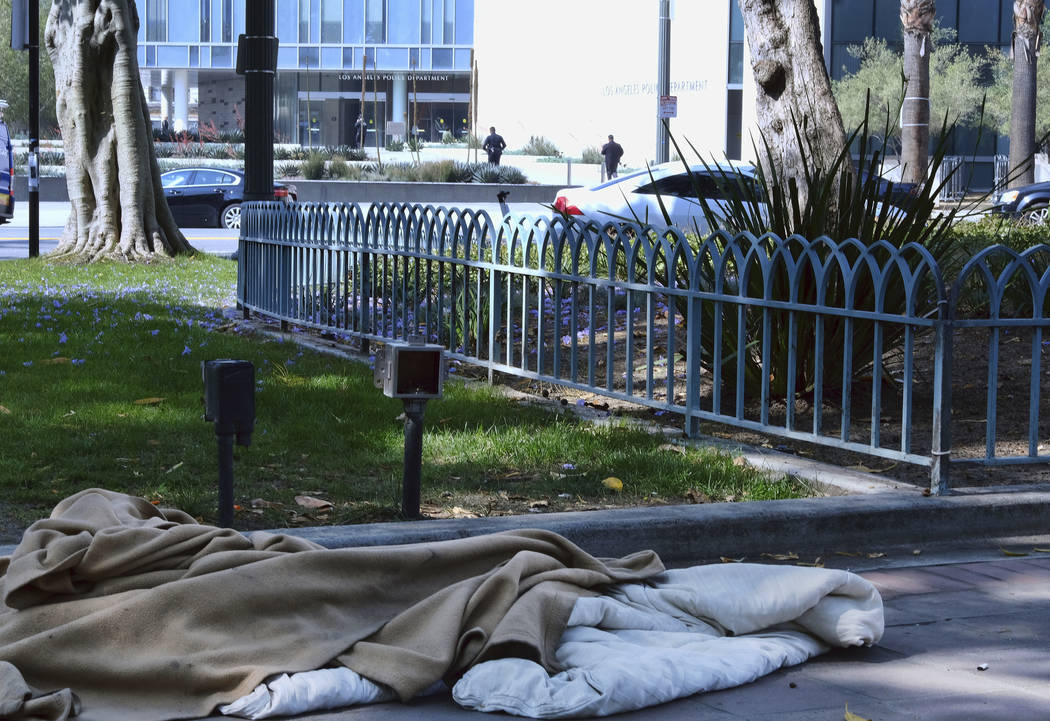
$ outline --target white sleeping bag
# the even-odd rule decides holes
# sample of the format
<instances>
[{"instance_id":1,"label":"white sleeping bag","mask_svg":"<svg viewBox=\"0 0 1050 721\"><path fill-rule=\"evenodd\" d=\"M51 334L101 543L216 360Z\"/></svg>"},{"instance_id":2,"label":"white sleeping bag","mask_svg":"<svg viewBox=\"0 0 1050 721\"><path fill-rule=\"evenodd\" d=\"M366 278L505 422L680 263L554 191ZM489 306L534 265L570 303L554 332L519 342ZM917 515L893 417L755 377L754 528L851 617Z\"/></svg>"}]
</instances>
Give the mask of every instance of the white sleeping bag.
<instances>
[{"instance_id":1,"label":"white sleeping bag","mask_svg":"<svg viewBox=\"0 0 1050 721\"><path fill-rule=\"evenodd\" d=\"M498 659L474 666L453 686L453 699L462 706L481 711L500 711L533 718L601 716L652 706L700 692L726 688L749 682L782 667L798 664L835 646L871 645L881 638L884 623L881 597L871 583L849 572L828 569L750 564L723 564L668 571L646 582L613 586L603 596L578 599L555 656L562 671L551 676L538 664L519 658ZM219 709L222 713L256 719L392 700L395 694L348 669L339 668L284 675L258 686L252 693Z\"/></svg>"},{"instance_id":2,"label":"white sleeping bag","mask_svg":"<svg viewBox=\"0 0 1050 721\"><path fill-rule=\"evenodd\" d=\"M606 715L648 707L701 692L726 688L749 682L782 667L797 664L834 646L870 645L882 637L883 617L881 598L872 584L849 572L826 569L739 564L729 564L668 571L647 583L618 585L601 597L578 600L556 656L563 671L551 676L539 665L523 659L502 659L483 663L470 669L453 688L453 697L461 706L482 711L500 711L533 718L559 718Z\"/></svg>"}]
</instances>

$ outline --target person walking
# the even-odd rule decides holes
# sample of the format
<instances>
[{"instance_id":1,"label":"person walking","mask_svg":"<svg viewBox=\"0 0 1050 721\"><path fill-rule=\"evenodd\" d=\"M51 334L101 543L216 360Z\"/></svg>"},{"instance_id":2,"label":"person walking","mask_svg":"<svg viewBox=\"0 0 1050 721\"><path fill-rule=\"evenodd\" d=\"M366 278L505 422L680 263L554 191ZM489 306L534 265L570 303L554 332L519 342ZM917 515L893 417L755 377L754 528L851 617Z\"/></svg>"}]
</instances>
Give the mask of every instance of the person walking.
<instances>
[{"instance_id":1,"label":"person walking","mask_svg":"<svg viewBox=\"0 0 1050 721\"><path fill-rule=\"evenodd\" d=\"M495 165L499 165L502 152L506 148L506 144L502 136L496 133L495 127L490 127L490 133L485 140L481 148L486 151L488 156L488 162Z\"/></svg>"},{"instance_id":2,"label":"person walking","mask_svg":"<svg viewBox=\"0 0 1050 721\"><path fill-rule=\"evenodd\" d=\"M621 145L615 142L614 137L611 133L608 137L608 142L602 146L601 153L604 157L607 179L618 177L617 168L624 151Z\"/></svg>"}]
</instances>

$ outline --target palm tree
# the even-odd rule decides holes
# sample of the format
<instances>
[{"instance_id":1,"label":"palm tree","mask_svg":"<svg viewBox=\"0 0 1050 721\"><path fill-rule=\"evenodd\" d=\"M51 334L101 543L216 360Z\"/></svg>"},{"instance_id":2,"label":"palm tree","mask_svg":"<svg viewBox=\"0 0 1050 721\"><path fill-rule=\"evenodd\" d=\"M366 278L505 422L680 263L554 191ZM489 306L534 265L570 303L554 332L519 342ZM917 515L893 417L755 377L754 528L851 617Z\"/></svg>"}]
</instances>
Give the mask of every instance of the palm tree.
<instances>
[{"instance_id":1,"label":"palm tree","mask_svg":"<svg viewBox=\"0 0 1050 721\"><path fill-rule=\"evenodd\" d=\"M904 73L907 85L901 112L901 160L903 167L902 182L921 182L926 176L930 137L929 73L930 37L936 13L935 0L900 0L900 12L904 41L903 57Z\"/></svg>"},{"instance_id":2,"label":"palm tree","mask_svg":"<svg viewBox=\"0 0 1050 721\"><path fill-rule=\"evenodd\" d=\"M1044 0L1014 0L1014 27L1011 50L1014 63L1010 126L1010 151L1009 156L1010 178L1009 187L1016 187L1034 182L1035 123L1036 105L1036 58L1041 38L1040 23L1045 10Z\"/></svg>"}]
</instances>

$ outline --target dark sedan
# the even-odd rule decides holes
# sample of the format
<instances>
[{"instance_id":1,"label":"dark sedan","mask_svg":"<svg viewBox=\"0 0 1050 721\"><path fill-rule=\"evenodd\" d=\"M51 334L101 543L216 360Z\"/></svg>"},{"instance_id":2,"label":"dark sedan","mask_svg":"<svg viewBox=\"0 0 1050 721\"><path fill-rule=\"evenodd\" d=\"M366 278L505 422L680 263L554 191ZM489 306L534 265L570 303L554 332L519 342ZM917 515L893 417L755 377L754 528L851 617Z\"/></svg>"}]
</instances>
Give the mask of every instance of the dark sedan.
<instances>
[{"instance_id":1,"label":"dark sedan","mask_svg":"<svg viewBox=\"0 0 1050 721\"><path fill-rule=\"evenodd\" d=\"M1050 216L1050 182L1040 182L1011 189L1003 192L995 202L992 209L993 213L1007 215L1016 219L1021 223L1027 225L1046 225Z\"/></svg>"},{"instance_id":2,"label":"dark sedan","mask_svg":"<svg viewBox=\"0 0 1050 721\"><path fill-rule=\"evenodd\" d=\"M160 174L165 197L177 224L184 227L223 227L229 229L239 229L244 187L244 173L236 170L200 167L173 170ZM274 199L293 203L297 196L295 186L274 183Z\"/></svg>"}]
</instances>

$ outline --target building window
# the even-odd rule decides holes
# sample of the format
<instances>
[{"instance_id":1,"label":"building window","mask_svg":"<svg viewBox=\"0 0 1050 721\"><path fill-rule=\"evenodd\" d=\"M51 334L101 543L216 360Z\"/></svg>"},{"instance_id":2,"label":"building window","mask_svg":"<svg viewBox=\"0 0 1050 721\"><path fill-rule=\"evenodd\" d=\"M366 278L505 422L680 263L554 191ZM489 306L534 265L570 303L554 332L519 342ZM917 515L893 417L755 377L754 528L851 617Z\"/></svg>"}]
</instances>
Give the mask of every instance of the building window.
<instances>
[{"instance_id":1,"label":"building window","mask_svg":"<svg viewBox=\"0 0 1050 721\"><path fill-rule=\"evenodd\" d=\"M199 38L200 42L209 42L211 37L211 0L200 0L199 9L200 24L199 33Z\"/></svg>"},{"instance_id":2,"label":"building window","mask_svg":"<svg viewBox=\"0 0 1050 721\"><path fill-rule=\"evenodd\" d=\"M419 0L389 0L389 43L394 44L418 44L420 40L421 17Z\"/></svg>"},{"instance_id":3,"label":"building window","mask_svg":"<svg viewBox=\"0 0 1050 721\"><path fill-rule=\"evenodd\" d=\"M303 69L317 69L319 66L319 55L318 48L314 47L309 48L299 48L299 67Z\"/></svg>"},{"instance_id":4,"label":"building window","mask_svg":"<svg viewBox=\"0 0 1050 721\"><path fill-rule=\"evenodd\" d=\"M340 43L342 39L341 17L342 11L342 0L322 0L321 13L321 27L320 38L322 43Z\"/></svg>"},{"instance_id":5,"label":"building window","mask_svg":"<svg viewBox=\"0 0 1050 721\"><path fill-rule=\"evenodd\" d=\"M455 14L455 7L454 0L444 0L443 40L444 44L452 44L454 40Z\"/></svg>"},{"instance_id":6,"label":"building window","mask_svg":"<svg viewBox=\"0 0 1050 721\"><path fill-rule=\"evenodd\" d=\"M296 0L277 0L276 11L276 33L278 37L280 46L296 43L298 35L297 24L297 11Z\"/></svg>"},{"instance_id":7,"label":"building window","mask_svg":"<svg viewBox=\"0 0 1050 721\"><path fill-rule=\"evenodd\" d=\"M366 0L365 11L365 41L369 43L386 43L386 0Z\"/></svg>"},{"instance_id":8,"label":"building window","mask_svg":"<svg viewBox=\"0 0 1050 721\"><path fill-rule=\"evenodd\" d=\"M146 40L154 42L165 42L167 39L166 16L166 0L147 0L146 5Z\"/></svg>"},{"instance_id":9,"label":"building window","mask_svg":"<svg viewBox=\"0 0 1050 721\"><path fill-rule=\"evenodd\" d=\"M741 84L743 80L744 34L744 26L740 9L736 0L730 0L728 70L727 83L732 84Z\"/></svg>"},{"instance_id":10,"label":"building window","mask_svg":"<svg viewBox=\"0 0 1050 721\"><path fill-rule=\"evenodd\" d=\"M178 3L172 2L168 4L168 16L167 20L168 34L168 41L175 42L194 43L198 41L197 33L199 22L198 17L194 15L199 9L195 3Z\"/></svg>"},{"instance_id":11,"label":"building window","mask_svg":"<svg viewBox=\"0 0 1050 721\"><path fill-rule=\"evenodd\" d=\"M424 44L430 44L432 40L432 28L433 8L431 0L423 0L421 4L421 21L420 25L421 41Z\"/></svg>"},{"instance_id":12,"label":"building window","mask_svg":"<svg viewBox=\"0 0 1050 721\"><path fill-rule=\"evenodd\" d=\"M364 0L344 0L343 35L343 44L358 44L364 42Z\"/></svg>"},{"instance_id":13,"label":"building window","mask_svg":"<svg viewBox=\"0 0 1050 721\"><path fill-rule=\"evenodd\" d=\"M439 49L435 48L432 53L433 61L433 70L444 69L448 70L453 69L453 51L450 49Z\"/></svg>"},{"instance_id":14,"label":"building window","mask_svg":"<svg viewBox=\"0 0 1050 721\"><path fill-rule=\"evenodd\" d=\"M309 0L300 0L299 5L299 28L298 39L300 43L309 43L310 19L310 4Z\"/></svg>"},{"instance_id":15,"label":"building window","mask_svg":"<svg viewBox=\"0 0 1050 721\"><path fill-rule=\"evenodd\" d=\"M233 0L221 0L221 36L220 41L226 43L232 42L233 38Z\"/></svg>"},{"instance_id":16,"label":"building window","mask_svg":"<svg viewBox=\"0 0 1050 721\"><path fill-rule=\"evenodd\" d=\"M456 0L455 11L455 43L467 45L473 43L473 31L474 21L473 14L474 0Z\"/></svg>"}]
</instances>

